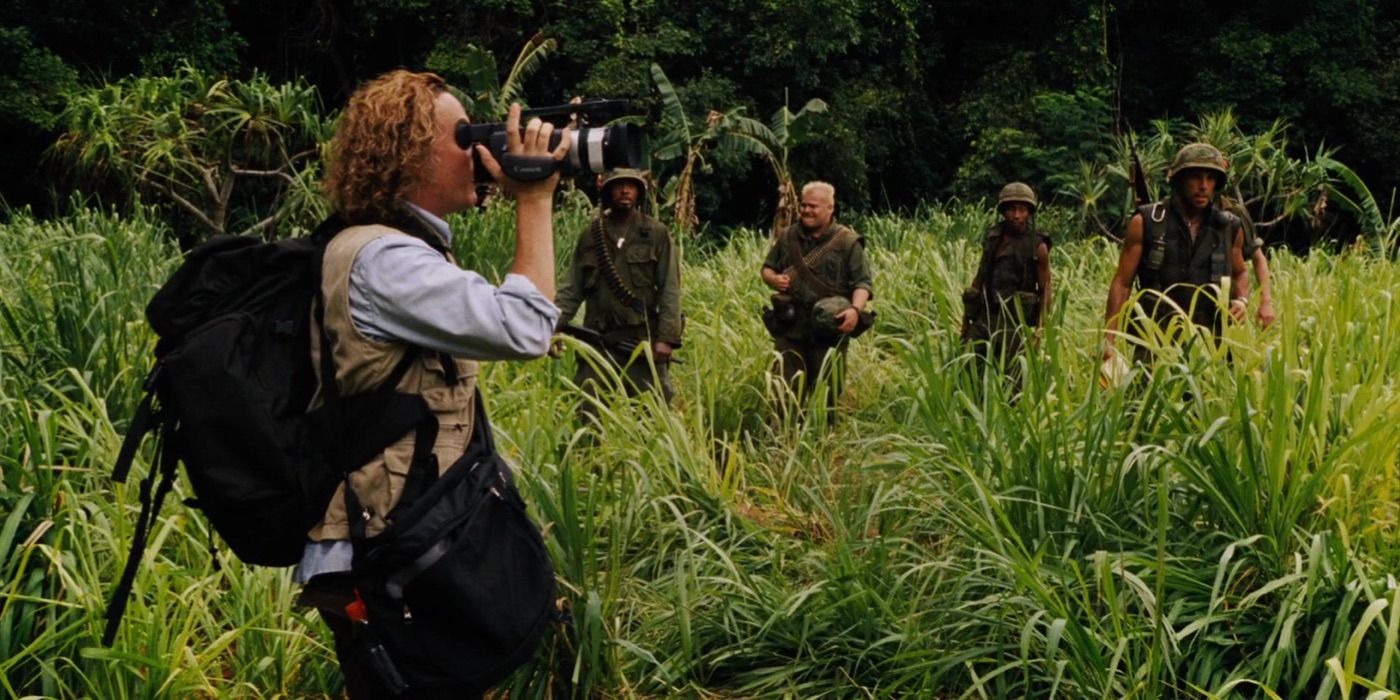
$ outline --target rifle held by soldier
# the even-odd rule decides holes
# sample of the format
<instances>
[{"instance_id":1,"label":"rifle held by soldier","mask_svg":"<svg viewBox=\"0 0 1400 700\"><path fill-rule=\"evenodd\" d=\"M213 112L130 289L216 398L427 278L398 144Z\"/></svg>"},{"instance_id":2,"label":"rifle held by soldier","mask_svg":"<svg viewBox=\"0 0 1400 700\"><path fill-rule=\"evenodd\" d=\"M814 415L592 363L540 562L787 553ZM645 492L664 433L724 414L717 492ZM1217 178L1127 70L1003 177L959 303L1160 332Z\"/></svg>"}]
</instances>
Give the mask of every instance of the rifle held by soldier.
<instances>
[{"instance_id":1,"label":"rifle held by soldier","mask_svg":"<svg viewBox=\"0 0 1400 700\"><path fill-rule=\"evenodd\" d=\"M569 336L588 344L601 351L606 351L624 357L630 357L636 350L641 341L637 340L608 340L601 332L579 325L570 323L560 325L557 329L558 333ZM673 357L667 360L655 360L659 362L668 362L674 364L682 364L681 360Z\"/></svg>"}]
</instances>

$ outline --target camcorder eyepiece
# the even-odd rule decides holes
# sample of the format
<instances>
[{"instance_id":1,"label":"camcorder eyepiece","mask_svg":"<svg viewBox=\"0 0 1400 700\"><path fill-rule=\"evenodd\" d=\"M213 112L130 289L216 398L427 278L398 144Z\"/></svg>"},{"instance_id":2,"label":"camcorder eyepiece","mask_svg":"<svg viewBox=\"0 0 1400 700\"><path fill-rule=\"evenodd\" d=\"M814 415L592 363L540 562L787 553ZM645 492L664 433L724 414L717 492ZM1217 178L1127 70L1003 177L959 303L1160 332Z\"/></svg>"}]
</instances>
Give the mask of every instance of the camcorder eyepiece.
<instances>
[{"instance_id":1,"label":"camcorder eyepiece","mask_svg":"<svg viewBox=\"0 0 1400 700\"><path fill-rule=\"evenodd\" d=\"M523 182L533 182L547 178L557 169L565 175L577 172L600 173L616 168L642 168L641 130L635 123L592 126L588 122L605 123L624 115L629 109L624 100L599 99L574 103L524 110L521 114L522 134L525 123L531 118L537 117L560 128L550 136L549 146L551 150L558 146L564 130L571 132L572 140L567 157L561 162L549 156L525 156L508 153L506 124L502 122L474 124L463 121L456 126L455 139L460 148L472 151L477 182L485 182L493 179L472 147L477 144L485 145L499 163L506 177Z\"/></svg>"}]
</instances>

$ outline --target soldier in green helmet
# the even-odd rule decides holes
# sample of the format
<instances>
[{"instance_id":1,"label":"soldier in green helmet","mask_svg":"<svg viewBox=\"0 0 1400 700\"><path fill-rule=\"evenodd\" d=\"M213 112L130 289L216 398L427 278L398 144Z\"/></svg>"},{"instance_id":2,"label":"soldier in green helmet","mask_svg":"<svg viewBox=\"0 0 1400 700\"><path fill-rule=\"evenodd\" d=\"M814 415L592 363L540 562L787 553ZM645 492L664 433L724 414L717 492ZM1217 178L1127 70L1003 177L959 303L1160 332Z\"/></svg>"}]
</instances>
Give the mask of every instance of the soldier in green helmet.
<instances>
[{"instance_id":1,"label":"soldier in green helmet","mask_svg":"<svg viewBox=\"0 0 1400 700\"><path fill-rule=\"evenodd\" d=\"M1248 295L1248 275L1243 256L1244 231L1240 219L1219 206L1216 199L1228 176L1228 163L1220 151L1206 143L1193 143L1178 150L1167 175L1172 191L1170 198L1141 207L1128 223L1115 276L1110 285L1106 314L1107 335L1104 351L1105 360L1113 358L1115 338L1122 322L1123 308L1134 284L1152 293L1144 296L1143 304L1157 324L1165 324L1175 313L1189 313L1191 322L1218 335L1222 320L1216 300L1222 278L1229 283L1228 313L1237 322L1245 317Z\"/></svg>"},{"instance_id":2,"label":"soldier in green helmet","mask_svg":"<svg viewBox=\"0 0 1400 700\"><path fill-rule=\"evenodd\" d=\"M826 182L807 182L801 191L798 221L779 234L764 261L761 271L762 280L773 290L772 307L764 312L764 322L773 338L778 357L773 370L799 399L806 396L825 363L838 382L828 396L828 405L834 407L844 367L844 356L848 340L863 333L873 322L873 313L864 309L872 297L872 278L866 257L864 239L852 229L834 221L835 189Z\"/></svg>"},{"instance_id":3,"label":"soldier in green helmet","mask_svg":"<svg viewBox=\"0 0 1400 700\"><path fill-rule=\"evenodd\" d=\"M601 182L602 211L579 236L570 267L562 279L555 302L560 310L559 328L570 323L582 304L585 309L584 326L599 336L602 354L624 373L629 396L654 387L653 377L667 402L675 395L668 370L674 352L681 346L683 325L680 303L681 291L679 253L666 226L638 209L648 187L642 171L621 168L607 172ZM583 389L595 395L602 380L594 368L581 359L575 381Z\"/></svg>"},{"instance_id":4,"label":"soldier in green helmet","mask_svg":"<svg viewBox=\"0 0 1400 700\"><path fill-rule=\"evenodd\" d=\"M1251 264L1258 284L1259 294L1259 301L1254 317L1256 322L1265 329L1271 326L1276 317L1272 301L1272 280L1267 257L1263 250L1264 242L1259 235L1252 217L1238 196L1233 198L1223 194L1220 199L1221 208L1239 218L1243 229L1244 239L1242 254L1245 260Z\"/></svg>"},{"instance_id":5,"label":"soldier in green helmet","mask_svg":"<svg viewBox=\"0 0 1400 700\"><path fill-rule=\"evenodd\" d=\"M962 331L963 341L971 343L980 359L1004 363L1019 354L1024 345L1024 328L1033 328L1038 336L1049 313L1051 300L1050 237L1036 229L1034 217L1038 204L1034 190L1025 183L1013 182L1004 186L999 193L997 208L1003 220L988 230L983 240L981 257L972 285L963 292L965 314Z\"/></svg>"}]
</instances>

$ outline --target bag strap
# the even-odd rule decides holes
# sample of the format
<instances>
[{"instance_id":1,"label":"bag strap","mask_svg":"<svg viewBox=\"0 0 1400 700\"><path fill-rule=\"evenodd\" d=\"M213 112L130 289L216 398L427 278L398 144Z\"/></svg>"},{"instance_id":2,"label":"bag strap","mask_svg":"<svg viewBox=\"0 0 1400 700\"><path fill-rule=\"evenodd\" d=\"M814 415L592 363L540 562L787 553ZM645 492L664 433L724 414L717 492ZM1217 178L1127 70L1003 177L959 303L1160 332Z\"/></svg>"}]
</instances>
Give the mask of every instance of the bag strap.
<instances>
[{"instance_id":1,"label":"bag strap","mask_svg":"<svg viewBox=\"0 0 1400 700\"><path fill-rule=\"evenodd\" d=\"M828 253L834 249L837 242L848 240L855 233L842 225L830 239L804 257L801 253L800 242L801 229L797 228L792 229L786 242L790 262L789 272L795 272L805 285L812 288L821 296L845 296L845 292L820 279L811 267L826 257Z\"/></svg>"},{"instance_id":2,"label":"bag strap","mask_svg":"<svg viewBox=\"0 0 1400 700\"><path fill-rule=\"evenodd\" d=\"M152 408L155 383L161 371L161 362L157 361L145 380L145 394L137 409L130 426L124 438L116 461L113 468L112 479L118 483L125 483L136 452L145 436L153 427L158 417L154 415Z\"/></svg>"},{"instance_id":3,"label":"bag strap","mask_svg":"<svg viewBox=\"0 0 1400 700\"><path fill-rule=\"evenodd\" d=\"M166 497L173 487L175 467L178 459L174 452L172 441L173 426L168 422L161 422L161 429L158 435L159 445L157 461L140 485L139 500L142 505L132 543L121 577L105 612L106 624L102 639L102 646L111 646L130 598L137 569L144 556L149 536ZM151 490L158 474L160 478L153 497Z\"/></svg>"}]
</instances>

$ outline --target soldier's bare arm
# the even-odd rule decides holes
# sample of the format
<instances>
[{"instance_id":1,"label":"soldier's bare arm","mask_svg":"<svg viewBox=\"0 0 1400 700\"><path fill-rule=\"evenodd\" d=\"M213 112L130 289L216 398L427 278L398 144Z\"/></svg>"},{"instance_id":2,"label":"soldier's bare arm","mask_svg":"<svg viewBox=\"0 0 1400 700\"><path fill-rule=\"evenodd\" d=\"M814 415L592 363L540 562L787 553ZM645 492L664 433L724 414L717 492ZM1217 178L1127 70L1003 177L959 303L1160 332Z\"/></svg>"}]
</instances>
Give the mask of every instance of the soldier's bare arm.
<instances>
[{"instance_id":1,"label":"soldier's bare arm","mask_svg":"<svg viewBox=\"0 0 1400 700\"><path fill-rule=\"evenodd\" d=\"M1266 255L1261 248L1256 248L1252 257L1252 262L1260 293L1260 301L1255 317L1257 323L1264 328L1270 327L1276 318L1272 302L1272 287L1271 276Z\"/></svg>"},{"instance_id":2,"label":"soldier's bare arm","mask_svg":"<svg viewBox=\"0 0 1400 700\"><path fill-rule=\"evenodd\" d=\"M839 316L840 320L837 327L839 333L850 333L855 329L859 321L859 314L866 304L871 296L869 291L863 288L856 288L852 294L851 307L841 312Z\"/></svg>"},{"instance_id":3,"label":"soldier's bare arm","mask_svg":"<svg viewBox=\"0 0 1400 700\"><path fill-rule=\"evenodd\" d=\"M786 292L790 286L791 280L789 275L782 274L770 267L764 266L761 271L762 279L767 286L781 292Z\"/></svg>"},{"instance_id":4,"label":"soldier's bare arm","mask_svg":"<svg viewBox=\"0 0 1400 700\"><path fill-rule=\"evenodd\" d=\"M1242 254L1244 237L1243 226L1236 231L1229 255L1231 274L1231 300L1229 306L1229 313L1236 322L1242 322L1246 316L1247 302L1249 291L1249 284L1248 269Z\"/></svg>"},{"instance_id":5,"label":"soldier's bare arm","mask_svg":"<svg viewBox=\"0 0 1400 700\"><path fill-rule=\"evenodd\" d=\"M1107 331L1104 352L1105 359L1112 357L1114 343L1121 319L1121 311L1131 292L1131 286L1138 269L1143 250L1143 219L1141 214L1136 214L1130 221L1125 232L1124 239L1117 268L1109 289L1105 321Z\"/></svg>"}]
</instances>

